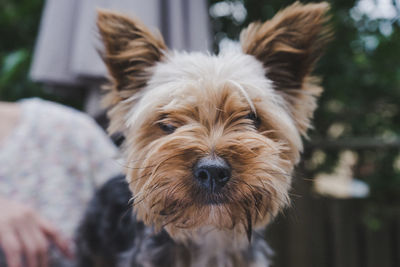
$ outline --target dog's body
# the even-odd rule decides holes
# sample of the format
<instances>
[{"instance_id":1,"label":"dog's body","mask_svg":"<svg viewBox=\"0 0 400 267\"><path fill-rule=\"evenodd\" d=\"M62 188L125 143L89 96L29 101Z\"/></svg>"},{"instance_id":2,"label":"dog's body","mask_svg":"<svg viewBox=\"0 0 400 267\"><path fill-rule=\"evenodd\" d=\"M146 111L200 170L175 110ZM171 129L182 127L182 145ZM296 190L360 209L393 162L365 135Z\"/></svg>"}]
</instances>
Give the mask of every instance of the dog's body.
<instances>
[{"instance_id":1,"label":"dog's body","mask_svg":"<svg viewBox=\"0 0 400 267\"><path fill-rule=\"evenodd\" d=\"M168 51L161 37L153 35L141 23L115 13L99 11L98 26L105 45L104 60L113 79L106 98L111 122L109 129L111 133L122 132L125 137L123 148L127 179L132 194L135 220L130 217L128 225L114 232L99 230L97 238L119 242L117 237L126 238L128 245L114 251L113 259L105 266L268 266L268 246L254 231L262 228L289 203L288 193L293 169L298 162L302 148L301 136L306 134L321 88L311 72L329 37L326 14L328 7L326 3L303 5L296 3L263 24L254 23L241 33L241 51L229 51L215 55L173 52ZM113 221L112 230L122 215L105 216L106 211L116 209L113 205L112 193L104 205L93 204L81 229L89 229L85 227L98 216L98 223ZM85 255L94 260L96 266L102 266L107 251L89 249L91 255ZM81 244L85 243L86 230L82 230ZM105 245L104 250L115 248L112 242ZM108 185L101 192L112 191L112 186Z\"/></svg>"}]
</instances>

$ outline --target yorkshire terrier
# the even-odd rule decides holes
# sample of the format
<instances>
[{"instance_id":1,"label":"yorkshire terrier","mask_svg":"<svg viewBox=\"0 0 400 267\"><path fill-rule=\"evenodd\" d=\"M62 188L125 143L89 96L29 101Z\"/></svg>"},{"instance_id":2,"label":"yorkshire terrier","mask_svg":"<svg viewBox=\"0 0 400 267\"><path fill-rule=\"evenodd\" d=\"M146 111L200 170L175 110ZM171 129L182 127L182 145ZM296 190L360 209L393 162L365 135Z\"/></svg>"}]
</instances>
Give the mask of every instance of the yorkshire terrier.
<instances>
[{"instance_id":1,"label":"yorkshire terrier","mask_svg":"<svg viewBox=\"0 0 400 267\"><path fill-rule=\"evenodd\" d=\"M331 36L327 3L307 4L294 3L264 23L253 23L240 33L240 50L224 51L217 55L169 51L160 35L152 33L140 22L119 14L103 10L99 11L97 24L105 47L103 58L111 77L111 82L105 100L109 107L110 133L122 132L125 138L122 149L125 161L126 178L116 178L107 183L95 196L80 227L78 246L79 261L82 267L95 266L141 266L145 267L166 266L182 267L221 266L269 266L270 249L259 232L288 204L293 167L298 163L302 149L302 136L306 136L321 88L318 80L310 74ZM129 207L128 202L133 206L133 214Z\"/></svg>"}]
</instances>

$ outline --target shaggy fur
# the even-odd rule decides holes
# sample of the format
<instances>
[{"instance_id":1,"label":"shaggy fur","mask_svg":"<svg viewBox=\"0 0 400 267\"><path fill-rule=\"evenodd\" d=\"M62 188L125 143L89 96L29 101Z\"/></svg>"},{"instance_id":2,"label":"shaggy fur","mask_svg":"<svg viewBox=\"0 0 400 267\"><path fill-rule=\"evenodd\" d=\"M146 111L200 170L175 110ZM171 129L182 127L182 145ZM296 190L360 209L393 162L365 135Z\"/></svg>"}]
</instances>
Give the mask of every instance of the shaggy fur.
<instances>
[{"instance_id":1,"label":"shaggy fur","mask_svg":"<svg viewBox=\"0 0 400 267\"><path fill-rule=\"evenodd\" d=\"M132 195L129 190L124 175L112 179L98 190L91 202L77 234L77 252L78 266L83 267L112 267L116 266L125 267L150 266L165 267L185 267L197 264L193 266L226 266L225 256L231 257L232 266L245 266L272 253L260 234L254 236L253 246L227 256L215 250L211 258L202 258L202 247L193 243L183 245L173 240L165 230L156 233L134 217L130 211L129 201Z\"/></svg>"},{"instance_id":2,"label":"shaggy fur","mask_svg":"<svg viewBox=\"0 0 400 267\"><path fill-rule=\"evenodd\" d=\"M146 237L157 236L160 232L172 239L164 244L174 250L175 255L166 266L267 266L266 244L259 238L249 246L256 229L261 229L289 203L288 192L290 188L292 171L299 159L302 148L301 136L306 134L316 103L316 98L322 90L310 74L330 36L326 13L329 7L326 3L304 5L296 3L278 13L270 22L250 24L242 33L240 40L242 51L228 51L215 55L169 51L159 35L154 35L139 22L118 14L106 11L99 11L98 25L105 47L103 57L112 79L105 101L109 108L110 133L122 132L125 137L123 148L125 163L126 178L133 196L132 203L135 216L134 224L141 225ZM224 159L232 169L230 180L219 192L211 194L203 190L193 176L193 168L200 159L206 157L218 157ZM159 266L144 259L153 253L148 246L143 252L143 261L138 259L138 250L146 241L141 239L130 252L131 266Z\"/></svg>"}]
</instances>

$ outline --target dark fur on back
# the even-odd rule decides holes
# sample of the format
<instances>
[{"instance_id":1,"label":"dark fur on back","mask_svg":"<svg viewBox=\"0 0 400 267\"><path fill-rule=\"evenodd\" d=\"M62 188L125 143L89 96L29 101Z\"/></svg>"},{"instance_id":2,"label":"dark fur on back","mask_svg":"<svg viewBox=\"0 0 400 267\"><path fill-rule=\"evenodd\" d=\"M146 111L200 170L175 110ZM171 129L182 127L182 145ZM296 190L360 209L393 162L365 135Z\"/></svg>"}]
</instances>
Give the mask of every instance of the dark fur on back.
<instances>
[{"instance_id":1,"label":"dark fur on back","mask_svg":"<svg viewBox=\"0 0 400 267\"><path fill-rule=\"evenodd\" d=\"M136 232L143 228L143 224L139 223L135 223L128 205L131 195L123 176L118 176L107 182L95 195L89 205L83 220L78 231L77 238L77 249L79 262L78 266L115 266L116 256L118 253L125 250L131 246Z\"/></svg>"},{"instance_id":2,"label":"dark fur on back","mask_svg":"<svg viewBox=\"0 0 400 267\"><path fill-rule=\"evenodd\" d=\"M83 219L77 232L77 265L80 267L89 267L93 266L100 267L129 266L141 266L137 262L144 259L137 259L143 251L144 245L149 248L154 248L154 252L148 255L154 266L171 266L172 247L174 247L174 243L165 231L149 236L147 234L150 229L146 229L143 223L136 221L135 217L129 204L132 195L124 176L118 176L111 179L98 190L89 204Z\"/></svg>"},{"instance_id":3,"label":"dark fur on back","mask_svg":"<svg viewBox=\"0 0 400 267\"><path fill-rule=\"evenodd\" d=\"M129 204L132 195L123 176L118 176L110 180L106 183L97 191L89 204L86 212L77 232L77 267L131 267L150 266L165 267L190 266L194 256L199 248L191 244L184 245L174 242L164 230L160 232L154 232L152 228L144 226L143 222L138 222L135 217ZM261 235L256 235L252 242L253 244L251 248L239 252L237 256L243 259L250 263L254 260L258 253L265 254L270 254L269 249L266 244ZM240 262L237 266L241 266Z\"/></svg>"}]
</instances>

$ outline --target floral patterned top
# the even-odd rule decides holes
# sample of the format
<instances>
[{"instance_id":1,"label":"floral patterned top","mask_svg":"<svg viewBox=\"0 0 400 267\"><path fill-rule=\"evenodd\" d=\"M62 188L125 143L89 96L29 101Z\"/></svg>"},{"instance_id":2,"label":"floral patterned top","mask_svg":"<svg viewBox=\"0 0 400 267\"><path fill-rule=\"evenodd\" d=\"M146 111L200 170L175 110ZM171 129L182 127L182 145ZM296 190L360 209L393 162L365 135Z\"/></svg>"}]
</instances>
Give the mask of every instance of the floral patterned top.
<instances>
[{"instance_id":1,"label":"floral patterned top","mask_svg":"<svg viewBox=\"0 0 400 267\"><path fill-rule=\"evenodd\" d=\"M93 195L94 189L113 176L121 172L121 167L115 158L117 150L110 140L91 118L81 112L50 102L38 99L28 99L20 102L22 113L19 124L10 136L0 143L0 196L31 205L43 216L50 220L66 236L72 238L87 203Z\"/></svg>"}]
</instances>

